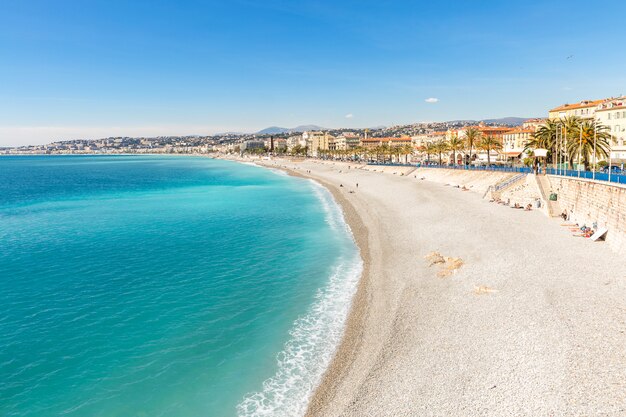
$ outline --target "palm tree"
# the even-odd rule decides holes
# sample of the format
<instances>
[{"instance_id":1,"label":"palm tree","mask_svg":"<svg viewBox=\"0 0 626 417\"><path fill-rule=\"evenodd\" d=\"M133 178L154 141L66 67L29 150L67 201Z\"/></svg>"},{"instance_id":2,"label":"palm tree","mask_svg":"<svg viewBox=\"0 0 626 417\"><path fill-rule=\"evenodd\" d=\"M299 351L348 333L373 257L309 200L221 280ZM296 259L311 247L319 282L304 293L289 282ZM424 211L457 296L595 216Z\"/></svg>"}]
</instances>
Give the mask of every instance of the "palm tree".
<instances>
[{"instance_id":1,"label":"palm tree","mask_svg":"<svg viewBox=\"0 0 626 417\"><path fill-rule=\"evenodd\" d=\"M575 116L570 116L563 119L564 130L565 136L565 152L567 156L568 165L570 169L573 169L573 160L568 153L568 149L570 148L570 142L577 141L579 138L580 127L583 122L579 117Z\"/></svg>"},{"instance_id":2,"label":"palm tree","mask_svg":"<svg viewBox=\"0 0 626 417\"><path fill-rule=\"evenodd\" d=\"M422 156L426 153L427 148L426 146L422 144L416 148L417 152ZM420 161L422 159L421 157Z\"/></svg>"},{"instance_id":3,"label":"palm tree","mask_svg":"<svg viewBox=\"0 0 626 417\"><path fill-rule=\"evenodd\" d=\"M453 153L453 165L456 166L457 162L456 156L457 152L463 149L465 145L463 140L458 137L458 135L453 135L448 142L448 147Z\"/></svg>"},{"instance_id":4,"label":"palm tree","mask_svg":"<svg viewBox=\"0 0 626 417\"><path fill-rule=\"evenodd\" d=\"M359 151L360 155L363 155L363 160L366 162L368 162L371 155L371 152L369 148L364 146L357 148Z\"/></svg>"},{"instance_id":5,"label":"palm tree","mask_svg":"<svg viewBox=\"0 0 626 417\"><path fill-rule=\"evenodd\" d=\"M433 148L438 155L439 157L439 165L442 165L442 154L448 151L448 143L443 139L441 139L433 143Z\"/></svg>"},{"instance_id":6,"label":"palm tree","mask_svg":"<svg viewBox=\"0 0 626 417\"><path fill-rule=\"evenodd\" d=\"M469 164L472 160L472 151L473 149L480 139L482 133L477 129L473 127L469 127L465 132L465 142L469 150Z\"/></svg>"},{"instance_id":7,"label":"palm tree","mask_svg":"<svg viewBox=\"0 0 626 417\"><path fill-rule=\"evenodd\" d=\"M395 155L396 161L397 164L399 161L400 154L400 150L399 146L395 146L390 144L389 153L390 151L390 162L394 162L393 158Z\"/></svg>"},{"instance_id":8,"label":"palm tree","mask_svg":"<svg viewBox=\"0 0 626 417\"><path fill-rule=\"evenodd\" d=\"M556 164L557 144L557 136L559 131L562 127L562 124L560 120L547 120L546 124L538 128L535 133L534 132L531 139L525 146L524 151L538 149L546 149L550 151L548 158L548 160Z\"/></svg>"},{"instance_id":9,"label":"palm tree","mask_svg":"<svg viewBox=\"0 0 626 417\"><path fill-rule=\"evenodd\" d=\"M497 139L493 136L490 135L481 139L478 145L481 149L486 150L487 154L488 163L490 166L490 152L493 148L493 150L502 150L502 143Z\"/></svg>"},{"instance_id":10,"label":"palm tree","mask_svg":"<svg viewBox=\"0 0 626 417\"><path fill-rule=\"evenodd\" d=\"M426 144L426 145L424 149L427 156L427 162L430 162L430 156L431 154L435 154L437 152L435 144L433 142Z\"/></svg>"},{"instance_id":11,"label":"palm tree","mask_svg":"<svg viewBox=\"0 0 626 417\"><path fill-rule=\"evenodd\" d=\"M385 157L386 153L386 149L381 145L375 147L375 151L376 157L377 162L381 162L381 155L382 157L382 163L385 163L386 159Z\"/></svg>"},{"instance_id":12,"label":"palm tree","mask_svg":"<svg viewBox=\"0 0 626 417\"><path fill-rule=\"evenodd\" d=\"M386 157L389 156L389 159L391 163L392 161L393 149L391 149L390 145L387 141L387 143L383 143L381 147L382 149L383 158L383 162L387 161L386 160Z\"/></svg>"},{"instance_id":13,"label":"palm tree","mask_svg":"<svg viewBox=\"0 0 626 417\"><path fill-rule=\"evenodd\" d=\"M413 147L410 145L406 144L401 147L401 152L403 156L404 154L405 160L405 164L408 164L408 155L412 154L413 152Z\"/></svg>"},{"instance_id":14,"label":"palm tree","mask_svg":"<svg viewBox=\"0 0 626 417\"><path fill-rule=\"evenodd\" d=\"M572 138L568 143L567 151L570 157L570 161L581 158L586 171L589 170L591 158L594 152L594 137L596 148L596 156L604 157L608 157L611 147L611 142L612 136L608 131L608 127L597 123L596 121L581 121L576 128L575 134L576 138Z\"/></svg>"}]
</instances>

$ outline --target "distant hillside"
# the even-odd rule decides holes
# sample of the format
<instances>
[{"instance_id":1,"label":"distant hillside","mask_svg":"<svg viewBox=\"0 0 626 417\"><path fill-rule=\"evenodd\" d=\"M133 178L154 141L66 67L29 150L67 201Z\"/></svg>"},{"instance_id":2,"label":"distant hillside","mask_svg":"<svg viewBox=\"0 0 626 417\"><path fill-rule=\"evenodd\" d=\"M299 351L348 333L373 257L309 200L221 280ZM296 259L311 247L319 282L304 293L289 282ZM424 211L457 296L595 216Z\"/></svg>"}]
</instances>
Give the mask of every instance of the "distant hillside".
<instances>
[{"instance_id":1,"label":"distant hillside","mask_svg":"<svg viewBox=\"0 0 626 417\"><path fill-rule=\"evenodd\" d=\"M292 133L299 133L307 131L324 131L329 129L316 125L302 125L292 128L287 128L276 126L271 126L255 133L259 135L266 135ZM482 122L489 124L516 126L521 125L524 121L530 119L523 117L503 117L505 118L489 119L485 119L480 121L472 120L458 120L445 122L444 123L466 125L475 124ZM384 126L369 127L370 130L383 130L387 128ZM341 130L339 129L330 129L333 130Z\"/></svg>"},{"instance_id":2,"label":"distant hillside","mask_svg":"<svg viewBox=\"0 0 626 417\"><path fill-rule=\"evenodd\" d=\"M316 125L302 125L292 128L286 128L274 126L266 128L257 132L258 135L267 134L273 134L290 133L295 132L293 133L298 133L308 131L326 130L324 128Z\"/></svg>"},{"instance_id":3,"label":"distant hillside","mask_svg":"<svg viewBox=\"0 0 626 417\"><path fill-rule=\"evenodd\" d=\"M503 117L505 118L493 119L488 119L482 120L483 122L488 123L516 126L523 124L524 121L529 119L531 118L509 117Z\"/></svg>"},{"instance_id":4,"label":"distant hillside","mask_svg":"<svg viewBox=\"0 0 626 417\"><path fill-rule=\"evenodd\" d=\"M522 124L526 120L530 119L530 117L503 117L505 118L489 119L484 119L479 121L473 120L460 120L448 121L447 123L455 124L459 124L459 123L463 124L483 122L489 124L503 125L518 126Z\"/></svg>"}]
</instances>

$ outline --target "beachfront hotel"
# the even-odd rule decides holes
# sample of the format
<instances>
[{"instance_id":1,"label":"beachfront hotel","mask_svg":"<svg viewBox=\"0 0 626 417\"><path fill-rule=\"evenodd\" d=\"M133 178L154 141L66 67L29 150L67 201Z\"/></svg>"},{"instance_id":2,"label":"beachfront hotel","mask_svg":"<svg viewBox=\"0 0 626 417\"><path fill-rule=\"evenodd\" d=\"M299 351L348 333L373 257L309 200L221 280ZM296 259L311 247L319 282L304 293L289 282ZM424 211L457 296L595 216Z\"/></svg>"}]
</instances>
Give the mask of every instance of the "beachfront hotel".
<instances>
[{"instance_id":1,"label":"beachfront hotel","mask_svg":"<svg viewBox=\"0 0 626 417\"><path fill-rule=\"evenodd\" d=\"M608 98L597 100L584 100L578 103L561 105L548 111L548 119L555 120L576 117L585 120L593 120L600 125L606 126L612 137L612 149L610 157L613 164L621 164L626 163L626 96L615 98ZM523 151L536 131L546 123L546 119L527 119L521 126L515 128L484 126L474 126L480 131L482 136L493 136L502 141L501 160L506 162L519 163L528 155ZM463 139L467 128L456 130L449 130L445 136L449 140L454 134ZM477 152L478 159L483 161L486 152Z\"/></svg>"},{"instance_id":2,"label":"beachfront hotel","mask_svg":"<svg viewBox=\"0 0 626 417\"><path fill-rule=\"evenodd\" d=\"M355 133L349 132L344 132L329 142L330 150L338 150L342 151L349 150L357 148L361 145L361 139L359 135Z\"/></svg>"},{"instance_id":3,"label":"beachfront hotel","mask_svg":"<svg viewBox=\"0 0 626 417\"><path fill-rule=\"evenodd\" d=\"M584 100L578 103L569 104L565 104L549 110L549 119L562 119L572 117L577 117L583 119L590 119L594 118L596 108L607 99L603 100Z\"/></svg>"},{"instance_id":4,"label":"beachfront hotel","mask_svg":"<svg viewBox=\"0 0 626 417\"><path fill-rule=\"evenodd\" d=\"M612 135L613 139L611 155L612 162L617 164L626 163L626 96L601 102L595 111L595 120L602 125L607 126L608 132Z\"/></svg>"},{"instance_id":5,"label":"beachfront hotel","mask_svg":"<svg viewBox=\"0 0 626 417\"><path fill-rule=\"evenodd\" d=\"M319 156L319 150L330 150L330 144L334 137L327 132L315 131L307 131L302 134L302 137L306 144L308 155L315 157Z\"/></svg>"},{"instance_id":6,"label":"beachfront hotel","mask_svg":"<svg viewBox=\"0 0 626 417\"><path fill-rule=\"evenodd\" d=\"M585 120L593 120L599 125L606 126L612 137L611 149L611 153L610 157L613 163L620 164L626 163L626 96L621 96L595 100L584 100L578 103L561 105L549 111L549 119L554 120L575 117Z\"/></svg>"},{"instance_id":7,"label":"beachfront hotel","mask_svg":"<svg viewBox=\"0 0 626 417\"><path fill-rule=\"evenodd\" d=\"M545 125L545 119L527 119L522 125L503 134L502 139L502 157L506 162L520 163L526 155L524 152L525 147L539 127Z\"/></svg>"}]
</instances>

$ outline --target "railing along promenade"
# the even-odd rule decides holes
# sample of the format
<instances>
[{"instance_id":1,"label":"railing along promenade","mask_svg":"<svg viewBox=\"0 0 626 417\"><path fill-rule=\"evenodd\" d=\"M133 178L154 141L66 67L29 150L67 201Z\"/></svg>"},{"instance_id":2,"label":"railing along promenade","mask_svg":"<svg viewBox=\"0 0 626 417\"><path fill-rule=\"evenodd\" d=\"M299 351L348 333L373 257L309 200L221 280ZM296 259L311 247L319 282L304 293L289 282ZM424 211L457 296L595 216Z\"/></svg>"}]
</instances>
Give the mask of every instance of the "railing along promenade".
<instances>
[{"instance_id":1,"label":"railing along promenade","mask_svg":"<svg viewBox=\"0 0 626 417\"><path fill-rule=\"evenodd\" d=\"M576 170L568 170L560 168L539 169L539 174L545 174L573 178L585 179L606 182L621 184L626 184L626 175L620 174L599 172ZM481 166L459 165L420 164L382 163L370 162L369 165L382 165L405 166L409 166L421 168L431 168L479 171L507 172L528 174L533 172L533 168L527 167L501 166Z\"/></svg>"}]
</instances>

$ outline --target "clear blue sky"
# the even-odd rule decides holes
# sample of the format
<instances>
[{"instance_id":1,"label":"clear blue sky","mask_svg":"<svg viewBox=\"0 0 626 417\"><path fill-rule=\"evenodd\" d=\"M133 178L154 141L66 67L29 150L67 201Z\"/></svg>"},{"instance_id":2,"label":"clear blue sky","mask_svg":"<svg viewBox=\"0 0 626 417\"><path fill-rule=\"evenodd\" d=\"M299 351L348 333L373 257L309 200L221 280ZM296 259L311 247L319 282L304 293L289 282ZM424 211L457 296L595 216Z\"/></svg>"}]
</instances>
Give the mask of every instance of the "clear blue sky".
<instances>
[{"instance_id":1,"label":"clear blue sky","mask_svg":"<svg viewBox=\"0 0 626 417\"><path fill-rule=\"evenodd\" d=\"M626 28L626 1L495 1L243 1L127 1L1 0L0 9L0 145L48 142L52 140L113 135L206 134L224 131L254 131L272 125L288 127L312 123L328 127L361 127L433 120L547 115L547 109L566 102L626 94Z\"/></svg>"}]
</instances>

